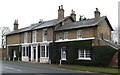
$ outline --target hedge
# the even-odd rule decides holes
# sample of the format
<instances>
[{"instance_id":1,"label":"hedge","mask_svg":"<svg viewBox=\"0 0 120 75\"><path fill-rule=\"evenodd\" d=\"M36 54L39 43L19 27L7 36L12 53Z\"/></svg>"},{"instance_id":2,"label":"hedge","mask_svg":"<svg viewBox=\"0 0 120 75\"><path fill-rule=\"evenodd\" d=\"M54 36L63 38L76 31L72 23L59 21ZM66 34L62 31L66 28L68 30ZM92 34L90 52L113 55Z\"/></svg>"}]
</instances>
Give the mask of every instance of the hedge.
<instances>
[{"instance_id":1,"label":"hedge","mask_svg":"<svg viewBox=\"0 0 120 75\"><path fill-rule=\"evenodd\" d=\"M66 42L56 43L52 44L54 43L50 44L51 47L50 48L51 53L50 51L50 58L52 62L53 63L57 64L61 63L59 61L61 58L61 53L60 51L61 47L66 46L67 48L66 55L67 59L66 61L62 61L63 64L71 64L80 65L95 66L108 66L113 56L113 55L116 51L116 50L109 46L92 46L92 41L90 40L88 41L82 41ZM91 60L77 60L78 56L78 49L89 49L91 52Z\"/></svg>"},{"instance_id":2,"label":"hedge","mask_svg":"<svg viewBox=\"0 0 120 75\"><path fill-rule=\"evenodd\" d=\"M67 52L66 57L67 55L67 61L65 63L73 64L77 62L76 61L78 54L77 55L78 49L87 49L92 50L92 41L90 40L91 41L86 40L88 41L81 41L67 42L55 43L51 43L50 46L50 57L52 61L52 63L59 63L59 62L61 58L61 53L60 55L61 51L61 47L66 47L67 49L66 54Z\"/></svg>"},{"instance_id":3,"label":"hedge","mask_svg":"<svg viewBox=\"0 0 120 75\"><path fill-rule=\"evenodd\" d=\"M13 51L16 50L16 56L15 60L18 60L18 57L22 57L20 56L21 52L19 52L19 46L10 46L8 47L10 60L13 60Z\"/></svg>"}]
</instances>

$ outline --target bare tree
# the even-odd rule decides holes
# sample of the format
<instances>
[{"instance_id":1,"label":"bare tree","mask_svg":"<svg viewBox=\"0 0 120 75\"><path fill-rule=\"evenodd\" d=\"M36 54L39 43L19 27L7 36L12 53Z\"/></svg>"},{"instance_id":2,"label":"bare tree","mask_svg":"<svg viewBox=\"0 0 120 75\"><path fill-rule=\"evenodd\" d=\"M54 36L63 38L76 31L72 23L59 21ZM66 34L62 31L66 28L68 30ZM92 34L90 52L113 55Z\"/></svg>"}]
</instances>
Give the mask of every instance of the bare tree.
<instances>
[{"instance_id":1,"label":"bare tree","mask_svg":"<svg viewBox=\"0 0 120 75\"><path fill-rule=\"evenodd\" d=\"M118 28L116 26L114 30L112 33L112 40L113 42L118 44Z\"/></svg>"},{"instance_id":2,"label":"bare tree","mask_svg":"<svg viewBox=\"0 0 120 75\"><path fill-rule=\"evenodd\" d=\"M10 31L9 27L1 27L0 30L1 34L0 32L1 36L1 44L2 48L4 48L6 44L6 36L5 36L9 31L10 33Z\"/></svg>"}]
</instances>

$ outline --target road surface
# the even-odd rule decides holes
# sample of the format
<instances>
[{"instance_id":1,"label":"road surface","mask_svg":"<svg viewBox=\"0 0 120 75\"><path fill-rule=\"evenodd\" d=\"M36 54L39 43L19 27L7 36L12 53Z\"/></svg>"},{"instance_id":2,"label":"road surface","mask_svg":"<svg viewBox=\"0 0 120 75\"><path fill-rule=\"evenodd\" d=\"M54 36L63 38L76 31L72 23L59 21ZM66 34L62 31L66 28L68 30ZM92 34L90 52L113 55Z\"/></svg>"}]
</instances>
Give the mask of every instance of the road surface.
<instances>
[{"instance_id":1,"label":"road surface","mask_svg":"<svg viewBox=\"0 0 120 75\"><path fill-rule=\"evenodd\" d=\"M33 63L20 62L6 61L2 61L2 75L47 75L45 74L50 75L50 74L53 75L57 75L55 74L60 75L58 74L62 75L66 74L64 75L107 75L109 74L95 73L96 72L81 71L70 70L64 69L57 67L60 65L56 66L48 64Z\"/></svg>"}]
</instances>

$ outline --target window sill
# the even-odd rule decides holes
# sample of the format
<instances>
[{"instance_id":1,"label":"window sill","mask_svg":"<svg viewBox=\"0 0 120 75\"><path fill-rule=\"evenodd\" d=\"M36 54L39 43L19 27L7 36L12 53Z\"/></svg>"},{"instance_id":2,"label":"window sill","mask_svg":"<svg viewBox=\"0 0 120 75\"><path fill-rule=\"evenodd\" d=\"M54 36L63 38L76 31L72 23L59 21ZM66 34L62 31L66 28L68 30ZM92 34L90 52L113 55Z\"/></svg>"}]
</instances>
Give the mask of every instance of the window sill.
<instances>
[{"instance_id":1,"label":"window sill","mask_svg":"<svg viewBox=\"0 0 120 75\"><path fill-rule=\"evenodd\" d=\"M39 57L42 58L50 58L48 57Z\"/></svg>"},{"instance_id":2,"label":"window sill","mask_svg":"<svg viewBox=\"0 0 120 75\"><path fill-rule=\"evenodd\" d=\"M79 58L76 60L91 60L91 58Z\"/></svg>"},{"instance_id":3,"label":"window sill","mask_svg":"<svg viewBox=\"0 0 120 75\"><path fill-rule=\"evenodd\" d=\"M66 59L61 59L62 61L66 61Z\"/></svg>"}]
</instances>

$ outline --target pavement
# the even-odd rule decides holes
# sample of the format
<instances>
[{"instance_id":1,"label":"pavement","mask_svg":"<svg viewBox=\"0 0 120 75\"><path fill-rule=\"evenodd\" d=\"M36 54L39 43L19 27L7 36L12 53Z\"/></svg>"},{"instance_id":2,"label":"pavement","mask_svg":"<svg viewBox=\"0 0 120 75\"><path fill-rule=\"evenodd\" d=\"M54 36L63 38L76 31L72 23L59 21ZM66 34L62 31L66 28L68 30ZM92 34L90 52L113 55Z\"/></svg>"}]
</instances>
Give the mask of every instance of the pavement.
<instances>
[{"instance_id":1,"label":"pavement","mask_svg":"<svg viewBox=\"0 0 120 75\"><path fill-rule=\"evenodd\" d=\"M109 74L100 73L85 71L83 71L69 70L61 68L60 67L59 63L58 65L48 64L43 64L31 62L27 62L15 61L2 61L2 75L51 75L49 74L53 75L57 75L55 74L59 75L63 74L62 75L66 74L64 75L111 75Z\"/></svg>"}]
</instances>

